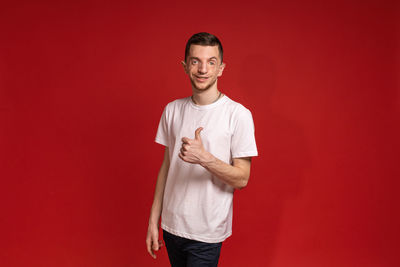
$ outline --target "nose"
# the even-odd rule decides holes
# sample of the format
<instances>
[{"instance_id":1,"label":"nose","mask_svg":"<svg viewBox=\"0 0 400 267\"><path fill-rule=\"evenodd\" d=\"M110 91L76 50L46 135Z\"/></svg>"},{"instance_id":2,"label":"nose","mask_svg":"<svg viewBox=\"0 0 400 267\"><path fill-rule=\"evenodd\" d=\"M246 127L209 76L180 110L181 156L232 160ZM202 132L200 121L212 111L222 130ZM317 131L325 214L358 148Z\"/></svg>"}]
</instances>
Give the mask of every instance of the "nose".
<instances>
[{"instance_id":1,"label":"nose","mask_svg":"<svg viewBox=\"0 0 400 267\"><path fill-rule=\"evenodd\" d=\"M198 73L202 74L206 74L208 72L207 65L208 64L200 63L198 67Z\"/></svg>"}]
</instances>

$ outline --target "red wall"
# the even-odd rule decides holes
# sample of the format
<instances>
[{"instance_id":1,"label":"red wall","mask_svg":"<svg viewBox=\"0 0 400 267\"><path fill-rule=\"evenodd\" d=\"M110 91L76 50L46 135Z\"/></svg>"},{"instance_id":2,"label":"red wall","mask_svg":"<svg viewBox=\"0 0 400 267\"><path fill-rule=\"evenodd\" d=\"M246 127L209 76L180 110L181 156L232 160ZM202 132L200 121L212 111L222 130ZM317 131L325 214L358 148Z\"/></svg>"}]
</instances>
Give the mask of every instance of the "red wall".
<instances>
[{"instance_id":1,"label":"red wall","mask_svg":"<svg viewBox=\"0 0 400 267\"><path fill-rule=\"evenodd\" d=\"M185 42L195 32L206 31L216 34L223 42L227 66L218 87L230 97L251 109L254 116L260 157L253 160L251 180L247 188L235 193L234 234L224 243L220 266L317 267L400 266L398 257L400 233L399 199L400 101L400 8L394 1L342 1L183 1L179 2L163 1L108 1L10 1L0 7L0 266L58 267L77 266L167 266L168 259L164 248L155 262L146 252L145 243L148 216L157 172L162 159L162 147L154 143L156 128L164 105L176 98L191 94L190 84L181 67Z\"/></svg>"}]
</instances>

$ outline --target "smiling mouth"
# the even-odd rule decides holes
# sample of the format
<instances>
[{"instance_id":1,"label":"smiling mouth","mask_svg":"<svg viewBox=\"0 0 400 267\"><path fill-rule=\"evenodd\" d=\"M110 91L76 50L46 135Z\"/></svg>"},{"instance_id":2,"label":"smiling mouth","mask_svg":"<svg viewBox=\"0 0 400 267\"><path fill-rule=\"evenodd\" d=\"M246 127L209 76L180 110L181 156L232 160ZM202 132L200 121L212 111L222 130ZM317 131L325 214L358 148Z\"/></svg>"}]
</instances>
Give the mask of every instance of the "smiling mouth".
<instances>
[{"instance_id":1,"label":"smiling mouth","mask_svg":"<svg viewBox=\"0 0 400 267\"><path fill-rule=\"evenodd\" d=\"M205 81L209 78L208 77L204 77L196 76L195 74L196 80L201 81Z\"/></svg>"}]
</instances>

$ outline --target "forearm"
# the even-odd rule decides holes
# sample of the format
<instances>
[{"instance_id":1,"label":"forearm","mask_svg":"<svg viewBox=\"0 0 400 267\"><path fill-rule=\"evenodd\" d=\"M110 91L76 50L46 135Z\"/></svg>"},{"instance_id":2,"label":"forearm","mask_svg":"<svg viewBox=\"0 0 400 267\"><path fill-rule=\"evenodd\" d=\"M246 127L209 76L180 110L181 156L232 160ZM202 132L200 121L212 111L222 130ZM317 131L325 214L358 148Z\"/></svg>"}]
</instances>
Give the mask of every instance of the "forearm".
<instances>
[{"instance_id":1,"label":"forearm","mask_svg":"<svg viewBox=\"0 0 400 267\"><path fill-rule=\"evenodd\" d=\"M164 155L164 159L159 172L158 175L155 190L153 202L151 209L149 220L149 224L158 225L162 209L164 191L168 172L169 168L169 157L168 148L166 148Z\"/></svg>"},{"instance_id":2,"label":"forearm","mask_svg":"<svg viewBox=\"0 0 400 267\"><path fill-rule=\"evenodd\" d=\"M250 158L242 159L233 159L233 165L228 164L222 161L214 156L209 152L205 152L203 158L200 163L201 167L202 166L217 177L234 188L239 189L245 188L249 180L250 172Z\"/></svg>"}]
</instances>

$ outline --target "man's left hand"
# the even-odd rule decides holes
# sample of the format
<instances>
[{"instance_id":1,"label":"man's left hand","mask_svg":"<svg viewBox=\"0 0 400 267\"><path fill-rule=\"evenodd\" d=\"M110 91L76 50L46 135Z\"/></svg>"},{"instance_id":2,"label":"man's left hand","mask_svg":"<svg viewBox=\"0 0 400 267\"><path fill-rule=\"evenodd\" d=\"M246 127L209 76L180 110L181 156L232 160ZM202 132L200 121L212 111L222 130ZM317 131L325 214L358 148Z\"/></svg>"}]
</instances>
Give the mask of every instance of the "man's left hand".
<instances>
[{"instance_id":1,"label":"man's left hand","mask_svg":"<svg viewBox=\"0 0 400 267\"><path fill-rule=\"evenodd\" d=\"M200 133L203 129L204 128L200 127L196 129L195 134L195 139L192 139L185 137L182 138L182 146L180 152L179 157L186 162L194 164L199 164L203 163L209 159L211 155L204 149L201 138Z\"/></svg>"}]
</instances>

